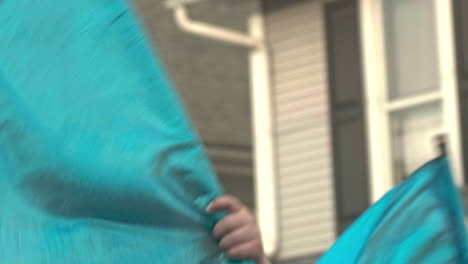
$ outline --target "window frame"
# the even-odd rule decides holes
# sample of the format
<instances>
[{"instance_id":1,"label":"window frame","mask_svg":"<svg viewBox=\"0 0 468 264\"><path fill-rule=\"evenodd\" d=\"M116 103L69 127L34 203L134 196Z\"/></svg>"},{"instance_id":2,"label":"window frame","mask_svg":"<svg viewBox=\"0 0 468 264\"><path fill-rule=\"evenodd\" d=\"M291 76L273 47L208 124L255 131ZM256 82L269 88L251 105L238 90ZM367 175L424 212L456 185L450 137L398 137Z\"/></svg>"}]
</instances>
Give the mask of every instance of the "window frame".
<instances>
[{"instance_id":1,"label":"window frame","mask_svg":"<svg viewBox=\"0 0 468 264\"><path fill-rule=\"evenodd\" d=\"M365 92L369 156L370 190L372 201L376 201L396 184L394 175L393 162L392 136L391 131L390 118L393 113L436 102L440 102L442 106L442 114L443 124L440 132L448 135L448 149L457 185L463 185L462 151L460 115L458 107L458 94L456 70L454 31L452 5L452 1L434 1L435 8L437 43L439 77L440 81L440 90L401 99L390 100L388 94L387 67L384 24L383 0L359 0L362 52L364 67L363 72Z\"/></svg>"}]
</instances>

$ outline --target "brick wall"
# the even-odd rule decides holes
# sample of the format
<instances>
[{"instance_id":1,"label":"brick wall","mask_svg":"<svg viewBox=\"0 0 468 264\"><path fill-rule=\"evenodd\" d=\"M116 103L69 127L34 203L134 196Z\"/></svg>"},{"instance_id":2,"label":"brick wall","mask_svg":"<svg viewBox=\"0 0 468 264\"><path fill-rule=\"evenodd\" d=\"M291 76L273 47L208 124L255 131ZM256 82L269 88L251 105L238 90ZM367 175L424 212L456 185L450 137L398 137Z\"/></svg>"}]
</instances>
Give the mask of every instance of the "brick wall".
<instances>
[{"instance_id":1,"label":"brick wall","mask_svg":"<svg viewBox=\"0 0 468 264\"><path fill-rule=\"evenodd\" d=\"M183 101L190 116L202 139L207 145L208 152L212 160L220 178L228 192L235 194L251 207L253 206L252 149L249 86L249 74L248 49L223 43L189 34L180 30L174 20L171 10L167 9L162 0L134 0L137 11L141 14L144 24L164 63ZM255 0L208 0L189 6L189 14L194 20L206 22L241 31L247 31L247 17L259 9L259 2Z\"/></svg>"}]
</instances>

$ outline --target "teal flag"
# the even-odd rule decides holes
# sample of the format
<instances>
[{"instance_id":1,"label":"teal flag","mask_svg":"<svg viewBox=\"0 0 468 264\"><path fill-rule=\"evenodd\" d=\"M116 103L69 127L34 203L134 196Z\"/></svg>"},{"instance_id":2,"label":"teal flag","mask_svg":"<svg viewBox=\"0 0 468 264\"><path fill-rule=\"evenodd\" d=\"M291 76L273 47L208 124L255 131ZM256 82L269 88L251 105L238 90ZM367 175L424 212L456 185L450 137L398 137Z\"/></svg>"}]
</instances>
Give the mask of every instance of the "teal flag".
<instances>
[{"instance_id":1,"label":"teal flag","mask_svg":"<svg viewBox=\"0 0 468 264\"><path fill-rule=\"evenodd\" d=\"M406 180L392 190L373 206L350 227L327 253L319 260L318 264L334 264L338 263L361 264L387 264L417 264L421 263L434 264L464 264L468 263L468 243L461 204L458 197L458 193L453 183L447 159L440 158L430 162L417 171Z\"/></svg>"},{"instance_id":2,"label":"teal flag","mask_svg":"<svg viewBox=\"0 0 468 264\"><path fill-rule=\"evenodd\" d=\"M234 263L224 257L210 233L219 217L206 215L205 208L212 199L222 194L198 139L191 127L156 55L152 51L128 3L123 0L0 0L0 264L146 264L197 264Z\"/></svg>"}]
</instances>

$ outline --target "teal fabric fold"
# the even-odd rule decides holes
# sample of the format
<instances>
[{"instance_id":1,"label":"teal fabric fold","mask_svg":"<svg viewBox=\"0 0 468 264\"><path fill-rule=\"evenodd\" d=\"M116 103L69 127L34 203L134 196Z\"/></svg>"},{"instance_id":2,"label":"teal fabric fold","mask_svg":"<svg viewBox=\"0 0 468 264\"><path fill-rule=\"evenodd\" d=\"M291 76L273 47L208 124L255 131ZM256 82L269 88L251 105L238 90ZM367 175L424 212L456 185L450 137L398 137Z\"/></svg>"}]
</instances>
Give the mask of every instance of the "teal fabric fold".
<instances>
[{"instance_id":1,"label":"teal fabric fold","mask_svg":"<svg viewBox=\"0 0 468 264\"><path fill-rule=\"evenodd\" d=\"M463 264L468 263L468 242L461 203L451 175L447 158L440 158L430 162L414 173L405 181L393 189L367 211L344 233L332 247L317 263L322 264L348 263L357 264L368 264L372 263L387 264L408 264L421 263L440 264L438 263Z\"/></svg>"},{"instance_id":2,"label":"teal fabric fold","mask_svg":"<svg viewBox=\"0 0 468 264\"><path fill-rule=\"evenodd\" d=\"M223 256L211 234L211 230L219 218L205 214L205 208L210 201L222 193L201 145L189 122L156 54L152 50L129 4L122 0L1 0L0 5L0 194L0 262L7 264L113 264L146 263L178 264L193 263L235 263Z\"/></svg>"}]
</instances>

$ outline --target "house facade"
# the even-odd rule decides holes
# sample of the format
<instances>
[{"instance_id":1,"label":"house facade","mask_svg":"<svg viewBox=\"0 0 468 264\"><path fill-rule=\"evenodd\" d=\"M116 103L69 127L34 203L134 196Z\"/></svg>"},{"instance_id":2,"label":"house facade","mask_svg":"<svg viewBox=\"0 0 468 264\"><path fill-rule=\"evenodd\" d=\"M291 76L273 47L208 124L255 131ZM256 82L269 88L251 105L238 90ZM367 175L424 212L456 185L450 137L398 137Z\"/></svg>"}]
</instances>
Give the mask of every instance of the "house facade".
<instances>
[{"instance_id":1,"label":"house facade","mask_svg":"<svg viewBox=\"0 0 468 264\"><path fill-rule=\"evenodd\" d=\"M239 197L258 214L268 253L279 263L310 263L312 257L325 251L353 221L388 190L400 182L416 168L445 151L450 157L457 184L462 188L468 180L468 172L464 164L468 164L468 2L461 0L444 1L432 0L213 0L201 1L187 5L190 17L194 20L243 33L258 39L262 43L259 49L229 44L198 36L180 29L173 16L173 10L166 8L163 1L135 0L137 8L143 16L145 24L184 101L219 176L227 191ZM257 93L258 83L267 85L268 94ZM269 67L257 67L258 59L263 59Z\"/></svg>"}]
</instances>

